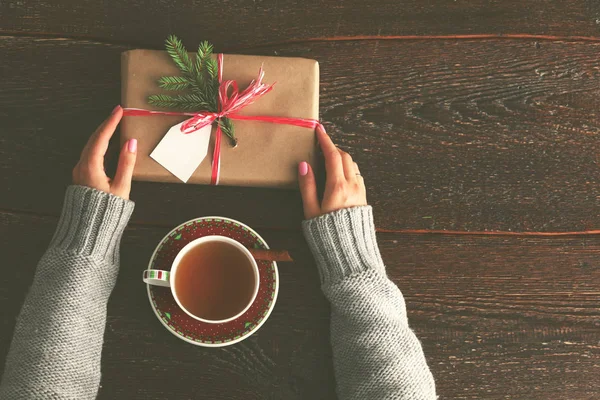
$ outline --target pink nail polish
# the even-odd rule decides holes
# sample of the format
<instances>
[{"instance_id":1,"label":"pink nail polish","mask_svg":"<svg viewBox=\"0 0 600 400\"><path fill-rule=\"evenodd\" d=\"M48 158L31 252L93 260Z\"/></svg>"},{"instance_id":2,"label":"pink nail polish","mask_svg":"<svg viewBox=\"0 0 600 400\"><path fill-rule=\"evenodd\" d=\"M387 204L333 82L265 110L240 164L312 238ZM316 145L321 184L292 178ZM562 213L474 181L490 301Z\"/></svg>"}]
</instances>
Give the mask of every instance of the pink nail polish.
<instances>
[{"instance_id":1,"label":"pink nail polish","mask_svg":"<svg viewBox=\"0 0 600 400\"><path fill-rule=\"evenodd\" d=\"M299 173L301 176L305 176L308 172L308 166L307 162L304 162L304 161L299 164Z\"/></svg>"},{"instance_id":2,"label":"pink nail polish","mask_svg":"<svg viewBox=\"0 0 600 400\"><path fill-rule=\"evenodd\" d=\"M135 153L137 149L137 139L130 139L128 142L127 147L129 152L131 153Z\"/></svg>"},{"instance_id":3,"label":"pink nail polish","mask_svg":"<svg viewBox=\"0 0 600 400\"><path fill-rule=\"evenodd\" d=\"M112 114L116 113L121 107L120 105L117 105L113 110L111 113Z\"/></svg>"}]
</instances>

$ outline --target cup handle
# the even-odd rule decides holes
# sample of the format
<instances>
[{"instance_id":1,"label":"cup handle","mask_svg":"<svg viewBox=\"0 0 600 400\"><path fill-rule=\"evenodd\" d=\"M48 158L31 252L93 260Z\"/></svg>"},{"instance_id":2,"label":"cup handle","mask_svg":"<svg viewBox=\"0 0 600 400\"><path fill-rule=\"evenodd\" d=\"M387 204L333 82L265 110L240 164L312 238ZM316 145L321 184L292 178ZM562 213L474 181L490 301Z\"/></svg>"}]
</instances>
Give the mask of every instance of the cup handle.
<instances>
[{"instance_id":1,"label":"cup handle","mask_svg":"<svg viewBox=\"0 0 600 400\"><path fill-rule=\"evenodd\" d=\"M153 285L166 287L170 287L170 272L161 270L143 270L143 281L148 284Z\"/></svg>"}]
</instances>

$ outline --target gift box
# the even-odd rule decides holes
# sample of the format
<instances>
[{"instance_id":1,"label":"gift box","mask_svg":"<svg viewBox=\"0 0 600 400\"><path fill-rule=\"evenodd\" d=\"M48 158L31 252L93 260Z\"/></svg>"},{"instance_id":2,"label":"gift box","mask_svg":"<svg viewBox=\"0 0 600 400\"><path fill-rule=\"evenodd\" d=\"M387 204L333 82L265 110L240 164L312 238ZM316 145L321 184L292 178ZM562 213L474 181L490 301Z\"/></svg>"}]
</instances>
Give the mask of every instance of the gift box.
<instances>
[{"instance_id":1,"label":"gift box","mask_svg":"<svg viewBox=\"0 0 600 400\"><path fill-rule=\"evenodd\" d=\"M221 141L219 184L224 185L263 187L297 187L297 164L305 160L315 167L316 151L316 140L314 129L286 124L248 120L233 120L237 142L235 148L224 136ZM255 79L261 67L264 71L264 83L274 84L271 90L237 113L243 116L285 117L318 120L319 68L317 61L300 58L273 57L224 54L222 58L222 80L235 80L241 91ZM160 77L181 74L166 51L142 50L132 50L122 53L122 105L125 109L164 110L148 104L149 95L168 93L156 84ZM136 116L126 115L121 122L121 143L133 138L138 139L138 153L134 174L134 180L165 182L178 182L182 181L149 156L171 127L191 117L188 116L166 115ZM214 122L207 155L186 183L210 184L216 124ZM186 133L195 135L203 132Z\"/></svg>"}]
</instances>

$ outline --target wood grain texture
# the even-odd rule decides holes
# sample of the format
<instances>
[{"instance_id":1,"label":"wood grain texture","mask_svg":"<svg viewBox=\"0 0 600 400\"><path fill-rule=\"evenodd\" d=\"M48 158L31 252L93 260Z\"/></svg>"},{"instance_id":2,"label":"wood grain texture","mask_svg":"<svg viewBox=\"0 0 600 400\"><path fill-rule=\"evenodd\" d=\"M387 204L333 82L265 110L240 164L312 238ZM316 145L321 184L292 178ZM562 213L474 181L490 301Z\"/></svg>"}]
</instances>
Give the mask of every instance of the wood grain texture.
<instances>
[{"instance_id":1,"label":"wood grain texture","mask_svg":"<svg viewBox=\"0 0 600 400\"><path fill-rule=\"evenodd\" d=\"M59 2L44 0L4 0L0 5L0 33L10 34L47 35L98 40L159 47L167 34L174 33L189 41L210 40L220 47L234 47L322 38L413 35L420 36L470 34L526 34L599 37L600 29L600 7L597 2L586 0L553 1L533 0L525 2L515 0L493 1L478 0L469 2L436 0L425 2L417 0L402 1L384 0L374 3L357 0L343 1L323 1L311 0L299 2L292 0L268 1L230 1L226 3L216 0L205 1L181 0L152 2L144 0L98 2L91 0L63 0Z\"/></svg>"},{"instance_id":2,"label":"wood grain texture","mask_svg":"<svg viewBox=\"0 0 600 400\"><path fill-rule=\"evenodd\" d=\"M600 385L597 379L600 356L600 270L598 266L600 238L596 236L585 238L523 238L473 237L444 235L406 236L383 235L379 241L389 276L402 290L407 300L411 324L422 342L442 398L492 399L499 398L524 399L593 399L600 396Z\"/></svg>"},{"instance_id":3,"label":"wood grain texture","mask_svg":"<svg viewBox=\"0 0 600 400\"><path fill-rule=\"evenodd\" d=\"M492 40L462 41L385 41L330 42L292 45L246 50L250 53L313 57L321 62L321 117L336 142L354 155L366 180L369 201L375 208L377 226L382 230L430 229L468 231L586 231L600 227L596 201L600 195L597 140L600 129L598 115L600 44L585 42L548 42ZM1 182L4 192L0 200L0 208L57 215L71 169L88 135L119 100L119 53L129 47L82 41L4 37L0 42L7 79L0 82ZM199 215L227 215L261 228L297 229L302 218L299 195L293 191L135 183L132 197L139 202L133 220L143 223L170 226Z\"/></svg>"},{"instance_id":4,"label":"wood grain texture","mask_svg":"<svg viewBox=\"0 0 600 400\"><path fill-rule=\"evenodd\" d=\"M388 274L405 294L411 326L422 341L441 399L593 399L600 397L600 383L597 378L600 359L600 271L600 237L554 238L484 237L381 234L379 241ZM103 379L100 399L174 399L195 398L200 394L206 398L241 399L334 399L331 353L328 343L328 306L320 291L313 261L299 233L259 232L271 245L290 249L296 263L280 265L281 291L272 316L256 335L238 345L223 349L196 348L178 340L165 330L152 314L140 276L155 245L169 229L135 226L127 229L122 246L122 262L119 280L110 300L103 358ZM17 314L33 275L35 263L42 253L54 230L56 219L0 213L1 252L10 268L5 268L6 279L0 280L0 300L4 306L4 315L0 327L0 360L4 360Z\"/></svg>"}]
</instances>

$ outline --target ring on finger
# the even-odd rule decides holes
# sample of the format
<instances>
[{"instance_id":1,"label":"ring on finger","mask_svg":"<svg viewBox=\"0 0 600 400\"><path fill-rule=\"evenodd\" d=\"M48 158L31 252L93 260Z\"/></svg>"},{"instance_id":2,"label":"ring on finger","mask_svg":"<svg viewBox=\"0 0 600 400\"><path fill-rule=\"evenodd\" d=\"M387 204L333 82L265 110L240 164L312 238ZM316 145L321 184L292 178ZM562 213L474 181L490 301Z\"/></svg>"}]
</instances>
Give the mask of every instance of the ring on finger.
<instances>
[{"instance_id":1,"label":"ring on finger","mask_svg":"<svg viewBox=\"0 0 600 400\"><path fill-rule=\"evenodd\" d=\"M359 169L358 164L355 162L354 161L355 172L356 170L355 175L358 177L362 177L362 176Z\"/></svg>"}]
</instances>

